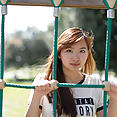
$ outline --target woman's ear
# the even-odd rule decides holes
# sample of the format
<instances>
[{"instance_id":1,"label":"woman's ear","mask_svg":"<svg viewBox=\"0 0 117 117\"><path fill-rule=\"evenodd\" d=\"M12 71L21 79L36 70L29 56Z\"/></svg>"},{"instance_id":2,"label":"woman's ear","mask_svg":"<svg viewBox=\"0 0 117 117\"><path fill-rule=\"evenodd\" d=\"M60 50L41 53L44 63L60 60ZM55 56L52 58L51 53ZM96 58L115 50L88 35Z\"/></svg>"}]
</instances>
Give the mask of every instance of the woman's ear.
<instances>
[{"instance_id":1,"label":"woman's ear","mask_svg":"<svg viewBox=\"0 0 117 117\"><path fill-rule=\"evenodd\" d=\"M58 55L58 59L61 59L61 52L59 52Z\"/></svg>"}]
</instances>

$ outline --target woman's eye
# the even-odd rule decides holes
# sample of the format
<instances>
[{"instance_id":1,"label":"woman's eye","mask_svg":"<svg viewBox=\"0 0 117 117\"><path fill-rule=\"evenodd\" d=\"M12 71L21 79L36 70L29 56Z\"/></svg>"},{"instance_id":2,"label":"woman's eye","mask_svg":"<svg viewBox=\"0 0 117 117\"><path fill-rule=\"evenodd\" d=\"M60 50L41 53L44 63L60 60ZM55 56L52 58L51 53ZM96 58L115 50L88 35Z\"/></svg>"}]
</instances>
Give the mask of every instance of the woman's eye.
<instances>
[{"instance_id":1,"label":"woman's eye","mask_svg":"<svg viewBox=\"0 0 117 117\"><path fill-rule=\"evenodd\" d=\"M85 50L80 50L81 53L85 53Z\"/></svg>"},{"instance_id":2,"label":"woman's eye","mask_svg":"<svg viewBox=\"0 0 117 117\"><path fill-rule=\"evenodd\" d=\"M72 50L71 49L67 49L66 52L72 52Z\"/></svg>"}]
</instances>

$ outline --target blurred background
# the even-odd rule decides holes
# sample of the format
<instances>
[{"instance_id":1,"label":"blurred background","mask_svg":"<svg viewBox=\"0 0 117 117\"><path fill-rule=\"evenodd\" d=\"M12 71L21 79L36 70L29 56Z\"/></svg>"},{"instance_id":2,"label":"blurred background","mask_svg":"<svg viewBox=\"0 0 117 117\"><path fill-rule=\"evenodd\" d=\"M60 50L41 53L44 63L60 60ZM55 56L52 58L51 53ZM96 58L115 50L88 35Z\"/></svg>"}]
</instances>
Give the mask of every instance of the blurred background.
<instances>
[{"instance_id":1,"label":"blurred background","mask_svg":"<svg viewBox=\"0 0 117 117\"><path fill-rule=\"evenodd\" d=\"M22 6L14 6L8 5L8 14L5 20L5 69L4 78L6 82L31 85L36 75L45 71L46 67L45 66L47 59L51 52L53 47L54 29L54 24L53 9L52 7ZM101 78L104 78L104 66L105 52L106 30L107 23L106 14L106 10L80 9L82 8L61 8L59 20L59 35L66 29L72 27L80 27L94 34L95 39L94 41L93 54L96 61L97 67L95 74ZM26 111L28 104L28 98L30 91L29 89L25 90L26 89L10 88L4 88L3 111L3 117L23 117ZM112 24L112 31L110 53L109 76L108 78L117 77L117 40L117 18L114 18Z\"/></svg>"}]
</instances>

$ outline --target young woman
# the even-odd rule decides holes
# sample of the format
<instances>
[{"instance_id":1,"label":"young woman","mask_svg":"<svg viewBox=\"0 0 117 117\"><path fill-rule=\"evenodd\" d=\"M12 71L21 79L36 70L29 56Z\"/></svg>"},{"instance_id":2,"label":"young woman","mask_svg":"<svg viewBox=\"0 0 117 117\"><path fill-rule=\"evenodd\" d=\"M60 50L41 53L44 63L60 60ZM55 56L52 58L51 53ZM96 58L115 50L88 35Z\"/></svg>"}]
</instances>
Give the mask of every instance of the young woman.
<instances>
[{"instance_id":1,"label":"young woman","mask_svg":"<svg viewBox=\"0 0 117 117\"><path fill-rule=\"evenodd\" d=\"M58 39L57 46L57 80L59 83L90 84L102 84L102 83L99 79L92 75L93 72L95 68L95 62L92 55L92 46L94 37L87 32L79 28L70 28L63 32ZM66 87L62 88L58 88L57 91L57 117L95 117L96 114L97 116L98 117L103 117L103 90L99 88L69 88ZM49 58L47 71L43 74L39 74L35 79L33 84L35 87L30 96L30 102L25 117L52 117L53 115L53 100L52 89L50 86L50 80L52 80L52 73L53 55L53 51L51 55ZM111 90L107 92L110 96L110 102L108 106L108 117L117 117L117 86L113 84L113 86L111 83Z\"/></svg>"}]
</instances>

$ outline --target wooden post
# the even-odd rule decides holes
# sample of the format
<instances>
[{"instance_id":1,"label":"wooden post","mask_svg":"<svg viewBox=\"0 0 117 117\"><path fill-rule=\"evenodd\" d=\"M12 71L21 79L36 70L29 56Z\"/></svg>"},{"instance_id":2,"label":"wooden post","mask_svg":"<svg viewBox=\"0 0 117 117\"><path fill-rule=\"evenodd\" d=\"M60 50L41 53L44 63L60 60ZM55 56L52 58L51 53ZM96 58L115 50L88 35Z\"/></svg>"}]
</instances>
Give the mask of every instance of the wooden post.
<instances>
[{"instance_id":1,"label":"wooden post","mask_svg":"<svg viewBox=\"0 0 117 117\"><path fill-rule=\"evenodd\" d=\"M103 0L64 0L63 5L62 3L62 7L72 7L85 8L100 9L106 9L105 4L104 6ZM51 2L49 1L51 0L10 0L9 4L12 5L20 5L35 6L52 6Z\"/></svg>"}]
</instances>

